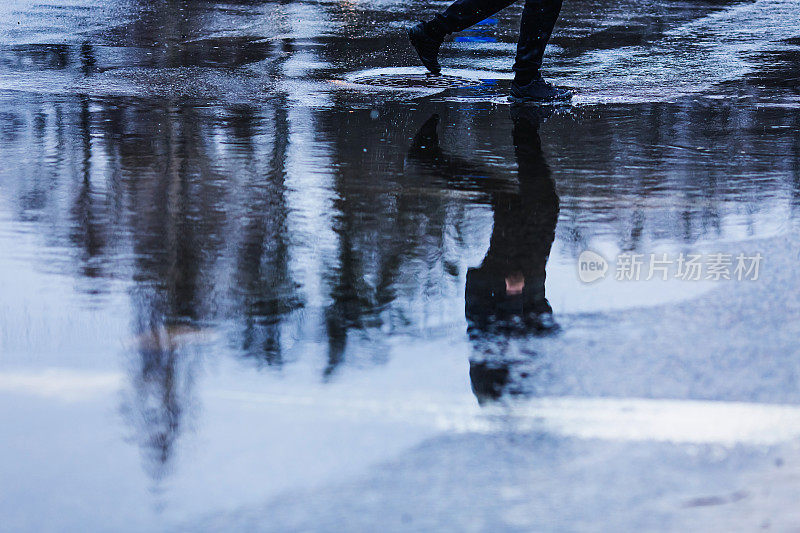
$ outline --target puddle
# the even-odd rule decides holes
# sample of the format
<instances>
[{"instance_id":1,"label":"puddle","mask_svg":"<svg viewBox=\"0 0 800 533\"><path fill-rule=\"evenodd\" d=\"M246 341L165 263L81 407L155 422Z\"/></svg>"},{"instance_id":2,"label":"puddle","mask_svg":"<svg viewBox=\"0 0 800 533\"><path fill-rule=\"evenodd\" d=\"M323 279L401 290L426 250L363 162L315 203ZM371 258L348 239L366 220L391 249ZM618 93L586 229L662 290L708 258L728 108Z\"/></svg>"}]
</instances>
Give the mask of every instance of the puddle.
<instances>
[{"instance_id":1,"label":"puddle","mask_svg":"<svg viewBox=\"0 0 800 533\"><path fill-rule=\"evenodd\" d=\"M585 1L567 7L544 70L561 84L580 87L574 106L521 108L506 101L520 5L443 47L444 76L430 78L416 64L400 23L427 14L429 7L387 3L299 3L252 5L115 2L111 11L90 9L86 1L56 7L21 1L0 7L0 378L0 419L7 448L0 462L0 478L13 480L15 498L0 489L0 513L14 529L154 529L215 509L260 503L282 492L348 477L441 433L476 430L491 435L500 426L488 422L497 380L534 396L544 383L567 396L580 393L580 376L553 385L536 352L552 336L585 340L613 320L608 314L692 300L721 285L711 281L626 282L613 279L616 262L605 280L590 284L579 279L578 259L588 249L612 259L622 254L749 252L752 241L793 232L798 218L797 97L787 79L798 58L782 48L795 8L783 1L748 4L634 4L597 9ZM756 443L763 428L770 442L796 434L797 412L788 406L669 404L640 400L615 403L549 398L518 412L523 429L584 438L617 438L643 419L642 439L690 441L696 430L686 412L743 420L744 427L720 426L700 440ZM482 366L475 356L509 353L525 362L510 378ZM743 43L758 51L787 52L768 68L741 51ZM769 6L783 29L775 34L758 10ZM667 383L657 394L680 397L684 390ZM672 434L657 420L665 413L677 420ZM42 22L27 33L17 28L16 19ZM735 29L747 18L757 31L750 37ZM582 313L596 313L592 321L571 329ZM560 330L545 322L549 307ZM606 368L611 380L626 369ZM794 424L781 434L781 416Z\"/></svg>"}]
</instances>

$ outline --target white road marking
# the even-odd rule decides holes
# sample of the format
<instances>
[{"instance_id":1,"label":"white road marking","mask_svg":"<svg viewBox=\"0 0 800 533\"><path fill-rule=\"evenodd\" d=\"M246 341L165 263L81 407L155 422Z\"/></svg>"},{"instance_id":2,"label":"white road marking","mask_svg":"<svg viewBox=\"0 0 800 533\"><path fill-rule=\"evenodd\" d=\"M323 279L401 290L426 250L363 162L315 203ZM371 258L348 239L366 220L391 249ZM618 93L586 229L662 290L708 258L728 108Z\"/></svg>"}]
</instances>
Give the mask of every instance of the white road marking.
<instances>
[{"instance_id":1,"label":"white road marking","mask_svg":"<svg viewBox=\"0 0 800 533\"><path fill-rule=\"evenodd\" d=\"M216 391L214 397L257 405L306 407L328 411L337 416L371 417L433 425L444 431L491 433L501 431L526 432L543 432L578 438L623 441L657 441L661 442L771 445L800 437L800 406L791 405L714 401L619 398L546 397L480 408L475 406L428 402L421 398L389 398L380 401L364 398L342 398L261 394L250 392Z\"/></svg>"},{"instance_id":2,"label":"white road marking","mask_svg":"<svg viewBox=\"0 0 800 533\"><path fill-rule=\"evenodd\" d=\"M355 419L368 424L370 419L428 426L447 432L541 432L577 438L622 441L656 441L660 442L770 445L800 438L800 405L713 401L628 398L547 397L504 402L482 407L466 400L459 403L443 396L435 398L419 393L413 395L351 396L320 388L310 395L285 394L213 389L198 392L208 400L234 401L248 408L313 409L329 416ZM63 401L87 401L117 392L124 384L124 374L51 368L40 371L0 372L0 393L22 394Z\"/></svg>"},{"instance_id":3,"label":"white road marking","mask_svg":"<svg viewBox=\"0 0 800 533\"><path fill-rule=\"evenodd\" d=\"M66 401L83 401L91 399L99 395L104 395L118 391L123 381L123 374L114 372L85 371L59 368L48 368L38 371L26 371L0 372L0 392L23 394Z\"/></svg>"}]
</instances>

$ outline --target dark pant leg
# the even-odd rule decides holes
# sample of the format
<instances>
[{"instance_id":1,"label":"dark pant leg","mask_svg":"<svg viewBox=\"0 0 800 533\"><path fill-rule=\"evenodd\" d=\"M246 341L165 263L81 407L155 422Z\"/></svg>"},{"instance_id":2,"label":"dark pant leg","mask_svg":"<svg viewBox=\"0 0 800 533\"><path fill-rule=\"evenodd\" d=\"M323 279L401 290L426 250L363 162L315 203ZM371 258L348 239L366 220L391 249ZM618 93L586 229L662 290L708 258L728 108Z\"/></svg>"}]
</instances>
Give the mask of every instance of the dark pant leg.
<instances>
[{"instance_id":1,"label":"dark pant leg","mask_svg":"<svg viewBox=\"0 0 800 533\"><path fill-rule=\"evenodd\" d=\"M518 79L531 79L537 75L542 63L545 48L550 38L562 5L562 0L526 0L521 19L520 32L515 63L513 69Z\"/></svg>"},{"instance_id":2,"label":"dark pant leg","mask_svg":"<svg viewBox=\"0 0 800 533\"><path fill-rule=\"evenodd\" d=\"M448 34L458 32L470 27L514 3L517 0L457 0L443 12L435 16L433 20L426 24L426 29L439 39Z\"/></svg>"}]
</instances>

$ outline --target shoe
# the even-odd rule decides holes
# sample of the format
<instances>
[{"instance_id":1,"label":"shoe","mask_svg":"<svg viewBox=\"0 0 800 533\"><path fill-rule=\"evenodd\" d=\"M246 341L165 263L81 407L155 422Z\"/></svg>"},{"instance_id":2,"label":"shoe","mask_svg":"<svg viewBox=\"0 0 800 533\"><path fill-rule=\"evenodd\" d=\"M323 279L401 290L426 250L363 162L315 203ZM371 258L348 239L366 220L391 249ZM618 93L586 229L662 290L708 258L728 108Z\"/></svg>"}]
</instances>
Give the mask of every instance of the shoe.
<instances>
[{"instance_id":1,"label":"shoe","mask_svg":"<svg viewBox=\"0 0 800 533\"><path fill-rule=\"evenodd\" d=\"M545 312L541 313L532 313L527 316L525 321L528 328L536 335L543 336L555 333L559 331L560 327L554 318L552 312Z\"/></svg>"},{"instance_id":2,"label":"shoe","mask_svg":"<svg viewBox=\"0 0 800 533\"><path fill-rule=\"evenodd\" d=\"M573 92L562 87L557 87L546 81L540 75L528 84L523 86L518 85L515 81L511 83L511 92L509 99L514 102L538 101L539 102L564 101L571 99Z\"/></svg>"},{"instance_id":3,"label":"shoe","mask_svg":"<svg viewBox=\"0 0 800 533\"><path fill-rule=\"evenodd\" d=\"M442 71L438 61L438 55L442 40L437 39L429 35L424 26L424 23L421 22L408 30L409 40L416 51L422 63L432 74L437 75Z\"/></svg>"}]
</instances>

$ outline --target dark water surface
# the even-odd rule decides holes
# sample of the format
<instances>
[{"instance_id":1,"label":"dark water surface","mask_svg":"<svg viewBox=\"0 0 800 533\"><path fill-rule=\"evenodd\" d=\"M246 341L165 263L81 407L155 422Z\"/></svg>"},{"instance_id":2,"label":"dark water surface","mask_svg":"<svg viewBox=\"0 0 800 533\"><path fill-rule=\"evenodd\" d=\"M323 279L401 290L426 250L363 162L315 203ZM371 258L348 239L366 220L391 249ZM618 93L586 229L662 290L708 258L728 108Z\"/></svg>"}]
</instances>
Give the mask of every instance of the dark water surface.
<instances>
[{"instance_id":1,"label":"dark water surface","mask_svg":"<svg viewBox=\"0 0 800 533\"><path fill-rule=\"evenodd\" d=\"M795 227L800 203L800 40L797 2L567 2L546 65L550 77L577 88L575 106L557 109L510 109L505 101L520 4L446 44L445 72L469 80L432 86L419 75L401 29L445 3L349 2L131 2L6 2L0 9L0 495L1 530L147 529L177 523L205 512L257 503L288 489L318 485L356 473L432 436L470 428L481 402L548 386L546 374L507 375L506 352L534 360L542 330L516 327L514 335L482 325L496 284L527 280L520 304L527 310L551 306L562 335L592 335L583 317L602 325L605 312L687 300L714 288L713 282L579 282L577 256L588 248L605 254L704 251L729 243L790 233ZM381 76L410 82L358 83ZM579 396L582 391L562 382L560 389Z\"/></svg>"}]
</instances>

